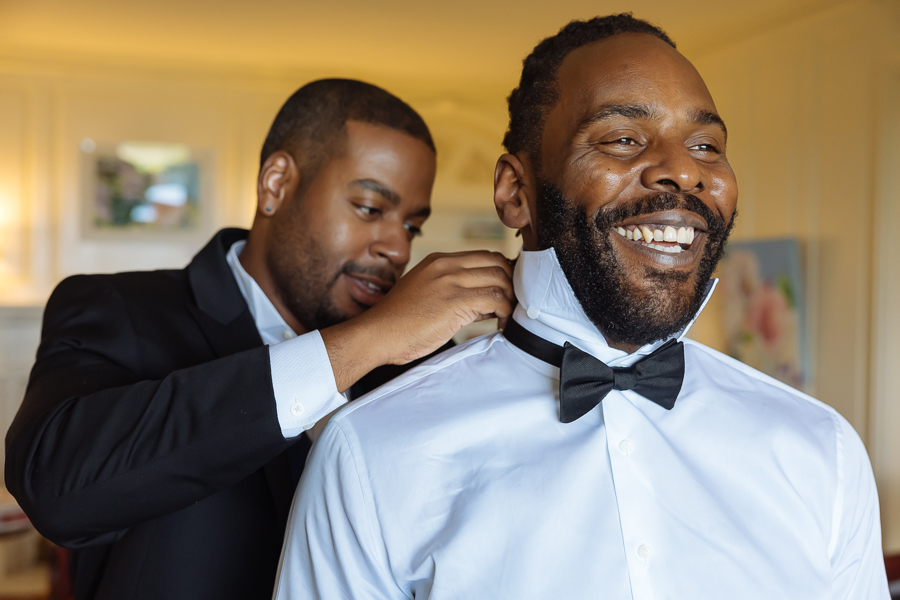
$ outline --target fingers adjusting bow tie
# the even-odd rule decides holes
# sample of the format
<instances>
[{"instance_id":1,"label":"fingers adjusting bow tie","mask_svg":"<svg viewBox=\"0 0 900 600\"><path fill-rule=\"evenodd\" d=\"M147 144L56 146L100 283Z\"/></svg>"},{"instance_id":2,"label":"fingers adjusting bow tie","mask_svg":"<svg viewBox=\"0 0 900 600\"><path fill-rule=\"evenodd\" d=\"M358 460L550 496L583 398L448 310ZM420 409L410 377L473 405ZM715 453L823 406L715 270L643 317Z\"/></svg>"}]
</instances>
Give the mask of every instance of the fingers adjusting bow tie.
<instances>
[{"instance_id":1,"label":"fingers adjusting bow tie","mask_svg":"<svg viewBox=\"0 0 900 600\"><path fill-rule=\"evenodd\" d=\"M684 357L683 344L672 339L630 367L611 367L568 342L562 348L528 331L511 318L503 334L512 343L530 355L560 368L560 421L564 423L573 422L589 412L612 390L631 390L668 410L673 408L682 385L684 374Z\"/></svg>"}]
</instances>

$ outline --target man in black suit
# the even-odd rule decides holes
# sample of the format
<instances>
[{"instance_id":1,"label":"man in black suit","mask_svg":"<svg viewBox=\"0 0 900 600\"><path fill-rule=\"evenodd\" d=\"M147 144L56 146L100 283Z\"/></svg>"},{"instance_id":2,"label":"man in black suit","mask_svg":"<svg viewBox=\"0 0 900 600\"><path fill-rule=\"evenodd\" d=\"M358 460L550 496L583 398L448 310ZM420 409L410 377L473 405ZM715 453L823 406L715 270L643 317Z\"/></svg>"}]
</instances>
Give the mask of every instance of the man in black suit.
<instances>
[{"instance_id":1,"label":"man in black suit","mask_svg":"<svg viewBox=\"0 0 900 600\"><path fill-rule=\"evenodd\" d=\"M263 147L258 185L258 208L251 232L229 228L218 233L184 270L69 277L56 288L46 307L41 344L23 404L7 436L6 482L42 535L72 550L77 599L245 599L270 598L290 500L310 444L308 430L329 413L392 374L372 370L382 365L404 365L439 349L463 324L492 315L506 317L511 311L510 267L502 256L486 252L430 256L402 279L412 240L427 217L435 167L434 146L426 125L409 106L381 89L353 80L321 80L301 88L282 106Z\"/></svg>"}]
</instances>

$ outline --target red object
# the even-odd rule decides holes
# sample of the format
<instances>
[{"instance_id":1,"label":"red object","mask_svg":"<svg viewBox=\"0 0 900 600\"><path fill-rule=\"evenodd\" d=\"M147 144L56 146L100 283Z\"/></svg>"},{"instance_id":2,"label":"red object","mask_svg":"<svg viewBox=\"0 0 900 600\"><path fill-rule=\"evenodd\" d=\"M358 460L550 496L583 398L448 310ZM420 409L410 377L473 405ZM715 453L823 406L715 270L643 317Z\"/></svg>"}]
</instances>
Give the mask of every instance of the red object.
<instances>
[{"instance_id":1,"label":"red object","mask_svg":"<svg viewBox=\"0 0 900 600\"><path fill-rule=\"evenodd\" d=\"M896 580L900 580L900 554L885 555L885 563L888 581L891 582Z\"/></svg>"},{"instance_id":2,"label":"red object","mask_svg":"<svg viewBox=\"0 0 900 600\"><path fill-rule=\"evenodd\" d=\"M51 591L48 600L74 600L71 583L71 572L70 555L69 550L53 545L50 559L51 573Z\"/></svg>"}]
</instances>

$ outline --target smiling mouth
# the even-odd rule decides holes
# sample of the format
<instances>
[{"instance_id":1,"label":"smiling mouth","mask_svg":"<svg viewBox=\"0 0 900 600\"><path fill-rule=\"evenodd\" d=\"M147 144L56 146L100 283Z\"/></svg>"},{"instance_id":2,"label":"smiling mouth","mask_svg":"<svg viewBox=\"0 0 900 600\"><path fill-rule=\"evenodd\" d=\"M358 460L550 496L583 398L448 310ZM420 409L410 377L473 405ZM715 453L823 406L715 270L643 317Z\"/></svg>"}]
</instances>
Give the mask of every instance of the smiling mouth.
<instances>
[{"instance_id":1,"label":"smiling mouth","mask_svg":"<svg viewBox=\"0 0 900 600\"><path fill-rule=\"evenodd\" d=\"M671 225L655 224L643 224L618 226L613 228L616 233L625 238L648 248L672 254L678 254L690 250L696 238L697 234L694 227L675 227Z\"/></svg>"},{"instance_id":2,"label":"smiling mouth","mask_svg":"<svg viewBox=\"0 0 900 600\"><path fill-rule=\"evenodd\" d=\"M354 277L358 282L370 292L376 294L384 294L391 288L386 285L380 285L373 282Z\"/></svg>"},{"instance_id":3,"label":"smiling mouth","mask_svg":"<svg viewBox=\"0 0 900 600\"><path fill-rule=\"evenodd\" d=\"M343 273L347 278L350 285L349 289L352 299L362 306L368 307L373 305L381 299L393 286L393 284L384 280L377 278L372 278L359 274Z\"/></svg>"}]
</instances>

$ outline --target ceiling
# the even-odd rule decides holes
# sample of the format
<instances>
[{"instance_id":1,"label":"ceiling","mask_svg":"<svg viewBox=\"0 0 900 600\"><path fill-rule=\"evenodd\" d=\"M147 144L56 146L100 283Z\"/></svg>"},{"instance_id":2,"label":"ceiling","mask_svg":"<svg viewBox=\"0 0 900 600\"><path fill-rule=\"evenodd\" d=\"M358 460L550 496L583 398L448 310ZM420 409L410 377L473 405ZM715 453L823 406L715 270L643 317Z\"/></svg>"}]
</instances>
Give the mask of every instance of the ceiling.
<instances>
[{"instance_id":1,"label":"ceiling","mask_svg":"<svg viewBox=\"0 0 900 600\"><path fill-rule=\"evenodd\" d=\"M581 0L500 0L457 0L442 3L417 0L336 0L312 2L304 0L19 0L0 0L0 54L24 54L57 57L96 57L119 62L149 61L160 64L201 65L248 69L266 74L302 70L346 76L374 75L499 86L507 90L514 83L523 58L536 43L572 19L628 10L667 29L686 55L836 4L841 0L611 0L604 2Z\"/></svg>"}]
</instances>

